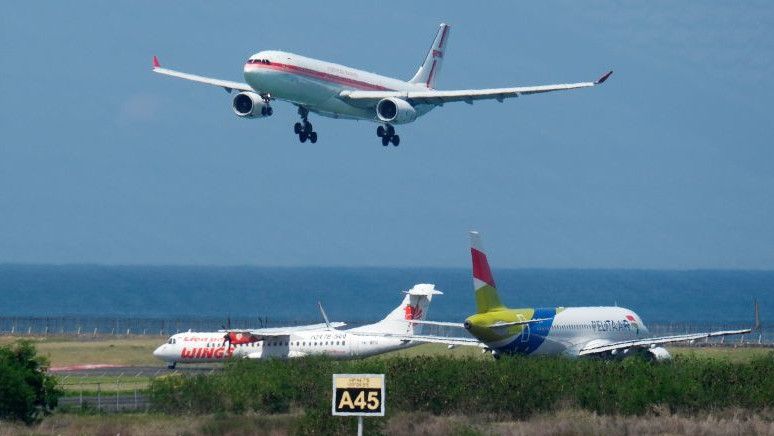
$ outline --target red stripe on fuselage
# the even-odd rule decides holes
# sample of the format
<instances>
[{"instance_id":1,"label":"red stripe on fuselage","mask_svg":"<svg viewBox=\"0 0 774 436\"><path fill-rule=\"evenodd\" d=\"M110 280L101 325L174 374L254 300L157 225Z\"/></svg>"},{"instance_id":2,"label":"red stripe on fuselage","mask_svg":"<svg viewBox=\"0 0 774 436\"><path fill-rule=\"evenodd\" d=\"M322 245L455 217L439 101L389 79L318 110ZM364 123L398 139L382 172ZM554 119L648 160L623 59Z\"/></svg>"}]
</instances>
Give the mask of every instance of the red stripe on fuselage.
<instances>
[{"instance_id":1,"label":"red stripe on fuselage","mask_svg":"<svg viewBox=\"0 0 774 436\"><path fill-rule=\"evenodd\" d=\"M392 89L349 78L339 76L293 65L277 63L273 62L269 64L257 63L249 63L245 64L245 68L256 69L267 69L301 75L325 81L339 84L363 90L377 90L392 91Z\"/></svg>"},{"instance_id":2,"label":"red stripe on fuselage","mask_svg":"<svg viewBox=\"0 0 774 436\"><path fill-rule=\"evenodd\" d=\"M491 272L486 255L482 252L475 249L476 248L471 248L471 254L473 266L473 277L486 283L493 287L496 287Z\"/></svg>"}]
</instances>

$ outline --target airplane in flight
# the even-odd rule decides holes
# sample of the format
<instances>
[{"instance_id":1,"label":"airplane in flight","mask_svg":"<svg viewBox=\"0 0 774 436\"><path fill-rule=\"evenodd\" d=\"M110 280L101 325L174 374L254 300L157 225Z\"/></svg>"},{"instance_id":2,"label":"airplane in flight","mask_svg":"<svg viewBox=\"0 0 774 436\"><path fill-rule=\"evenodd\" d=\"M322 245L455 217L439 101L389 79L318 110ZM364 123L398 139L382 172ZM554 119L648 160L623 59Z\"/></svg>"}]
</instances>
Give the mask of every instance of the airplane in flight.
<instances>
[{"instance_id":1,"label":"airplane in flight","mask_svg":"<svg viewBox=\"0 0 774 436\"><path fill-rule=\"evenodd\" d=\"M619 307L562 307L510 309L501 302L478 232L471 232L471 251L475 300L477 312L469 317L462 323L415 320L411 323L464 328L473 336L456 338L416 335L410 337L412 343L424 342L445 344L450 346L463 345L485 347L496 359L505 354L543 355L560 355L572 357L593 356L605 358L618 358L629 355L640 354L652 360L666 360L671 358L669 352L660 345L678 342L692 342L703 338L750 333L751 329L721 331L652 337L640 316L630 309ZM408 336L389 334L393 338L409 340Z\"/></svg>"},{"instance_id":2,"label":"airplane in flight","mask_svg":"<svg viewBox=\"0 0 774 436\"><path fill-rule=\"evenodd\" d=\"M153 56L153 72L195 82L224 88L229 94L237 92L232 101L233 112L239 117L251 119L270 117L273 113L272 101L281 100L297 105L301 120L294 125L294 132L302 143L308 140L314 144L319 136L309 120L309 112L332 118L371 121L380 124L375 131L384 146L400 144L400 136L396 133L395 126L412 122L433 109L446 103L463 102L470 104L477 100L492 99L502 103L504 99L525 95L590 87L604 83L613 72L607 72L594 82L484 89L438 90L436 85L448 44L450 26L442 23L417 73L408 81L391 78L337 64L314 59L287 52L271 50L259 52L249 57L244 66L244 83L213 78L163 68L157 57Z\"/></svg>"},{"instance_id":3,"label":"airplane in flight","mask_svg":"<svg viewBox=\"0 0 774 436\"><path fill-rule=\"evenodd\" d=\"M338 330L345 323L330 323L324 310L320 307L325 323L303 326L255 329L236 331L221 330L216 332L188 332L175 334L153 352L155 357L165 362L171 370L179 363L221 362L228 358L237 357L254 359L271 358L294 358L312 355L327 355L335 358L344 359L365 357L414 346L409 338L414 334L421 332L421 326L411 323L426 317L433 296L443 294L431 284L417 284L407 291L400 305L379 322L345 330ZM391 338L391 334L400 335L401 339Z\"/></svg>"}]
</instances>

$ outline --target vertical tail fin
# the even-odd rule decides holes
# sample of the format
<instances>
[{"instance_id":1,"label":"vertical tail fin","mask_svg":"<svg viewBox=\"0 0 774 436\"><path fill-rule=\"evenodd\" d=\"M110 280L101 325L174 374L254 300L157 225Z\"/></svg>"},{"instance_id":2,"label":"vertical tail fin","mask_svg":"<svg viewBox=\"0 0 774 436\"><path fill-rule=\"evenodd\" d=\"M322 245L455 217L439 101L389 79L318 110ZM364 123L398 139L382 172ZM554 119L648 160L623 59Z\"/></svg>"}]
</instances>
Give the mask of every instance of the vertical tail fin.
<instances>
[{"instance_id":1,"label":"vertical tail fin","mask_svg":"<svg viewBox=\"0 0 774 436\"><path fill-rule=\"evenodd\" d=\"M430 49L426 55L423 63L409 83L421 83L431 89L435 87L435 82L440 70L447 44L450 26L442 22Z\"/></svg>"},{"instance_id":2,"label":"vertical tail fin","mask_svg":"<svg viewBox=\"0 0 774 436\"><path fill-rule=\"evenodd\" d=\"M377 323L357 328L352 330L400 334L411 334L418 333L422 326L409 322L411 320L424 320L427 315L433 295L440 295L443 293L435 289L433 284L417 284L408 291L405 291L405 296L401 303L382 320Z\"/></svg>"},{"instance_id":3,"label":"vertical tail fin","mask_svg":"<svg viewBox=\"0 0 774 436\"><path fill-rule=\"evenodd\" d=\"M476 306L477 306L477 313L484 313L494 309L503 307L498 295L495 284L486 255L484 252L479 233L476 231L470 231L471 243L471 253Z\"/></svg>"}]
</instances>

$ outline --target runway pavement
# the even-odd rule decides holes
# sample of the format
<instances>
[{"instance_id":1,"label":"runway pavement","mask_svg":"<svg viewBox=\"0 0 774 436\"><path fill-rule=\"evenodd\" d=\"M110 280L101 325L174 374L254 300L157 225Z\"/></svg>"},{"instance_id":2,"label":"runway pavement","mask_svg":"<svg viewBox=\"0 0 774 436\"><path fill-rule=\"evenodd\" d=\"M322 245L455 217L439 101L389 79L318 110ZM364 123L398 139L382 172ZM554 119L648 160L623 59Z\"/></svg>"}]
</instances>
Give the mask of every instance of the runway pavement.
<instances>
[{"instance_id":1,"label":"runway pavement","mask_svg":"<svg viewBox=\"0 0 774 436\"><path fill-rule=\"evenodd\" d=\"M173 370L168 369L167 367L162 365L156 366L132 366L110 365L76 365L61 367L53 367L49 369L49 372L62 376L142 376L149 377L172 374L172 373L195 374L203 374L222 370L222 365L212 364L210 365L179 365Z\"/></svg>"}]
</instances>

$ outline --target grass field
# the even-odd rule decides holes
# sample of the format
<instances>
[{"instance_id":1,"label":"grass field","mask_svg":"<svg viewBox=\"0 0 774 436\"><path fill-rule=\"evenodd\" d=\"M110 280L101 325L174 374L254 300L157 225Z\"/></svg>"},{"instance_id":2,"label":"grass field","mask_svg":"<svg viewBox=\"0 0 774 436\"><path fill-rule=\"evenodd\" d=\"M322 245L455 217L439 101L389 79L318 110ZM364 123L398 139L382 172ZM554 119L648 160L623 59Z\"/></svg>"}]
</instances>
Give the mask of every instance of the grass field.
<instances>
[{"instance_id":1,"label":"grass field","mask_svg":"<svg viewBox=\"0 0 774 436\"><path fill-rule=\"evenodd\" d=\"M80 339L76 337L16 337L2 336L0 340L0 345L5 345L17 339L29 339L33 341L40 355L47 357L50 361L52 367L85 364L143 365L163 366L162 362L153 357L152 352L167 338L153 337L115 337L91 339Z\"/></svg>"},{"instance_id":2,"label":"grass field","mask_svg":"<svg viewBox=\"0 0 774 436\"><path fill-rule=\"evenodd\" d=\"M399 413L387 418L366 418L366 433L443 435L454 434L463 435L490 434L526 435L530 434L555 435L627 434L649 435L664 434L681 435L774 434L774 418L771 411L753 414L738 410L717 411L711 414L692 417L667 413L657 410L643 416L605 416L585 411L569 409L535 416L524 421L502 420L492 416L438 416L422 413ZM157 414L84 415L58 414L43 420L40 424L30 427L0 422L0 436L43 434L74 435L89 434L131 434L156 435L179 434L227 434L231 435L254 434L284 435L293 433L302 416L297 413L273 415L238 415L169 416ZM337 418L349 421L354 426L355 418Z\"/></svg>"}]
</instances>

